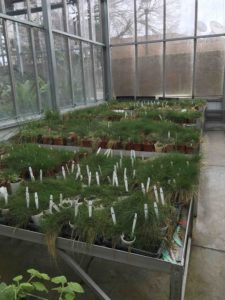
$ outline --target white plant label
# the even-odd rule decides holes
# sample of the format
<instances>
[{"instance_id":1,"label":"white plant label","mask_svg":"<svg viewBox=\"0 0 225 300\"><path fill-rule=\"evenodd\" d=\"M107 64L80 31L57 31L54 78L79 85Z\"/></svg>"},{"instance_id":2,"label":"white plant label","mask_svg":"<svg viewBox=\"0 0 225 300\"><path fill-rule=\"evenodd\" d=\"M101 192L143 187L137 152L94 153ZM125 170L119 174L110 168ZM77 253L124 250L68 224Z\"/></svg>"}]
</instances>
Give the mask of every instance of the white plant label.
<instances>
[{"instance_id":1,"label":"white plant label","mask_svg":"<svg viewBox=\"0 0 225 300\"><path fill-rule=\"evenodd\" d=\"M36 191L34 195L35 201L35 206L38 211L39 208L39 201L38 194Z\"/></svg>"},{"instance_id":2,"label":"white plant label","mask_svg":"<svg viewBox=\"0 0 225 300\"><path fill-rule=\"evenodd\" d=\"M150 182L151 182L150 177L148 177L146 187L146 192L148 193L149 192Z\"/></svg>"},{"instance_id":3,"label":"white plant label","mask_svg":"<svg viewBox=\"0 0 225 300\"><path fill-rule=\"evenodd\" d=\"M136 176L136 170L134 168L133 173L133 178L137 177Z\"/></svg>"},{"instance_id":4,"label":"white plant label","mask_svg":"<svg viewBox=\"0 0 225 300\"><path fill-rule=\"evenodd\" d=\"M129 192L128 183L128 179L127 178L128 177L124 178L125 188L126 192Z\"/></svg>"},{"instance_id":5,"label":"white plant label","mask_svg":"<svg viewBox=\"0 0 225 300\"><path fill-rule=\"evenodd\" d=\"M90 188L92 176L90 171L90 173L88 175L88 185Z\"/></svg>"},{"instance_id":6,"label":"white plant label","mask_svg":"<svg viewBox=\"0 0 225 300\"><path fill-rule=\"evenodd\" d=\"M108 175L107 178L110 185L112 182L110 177Z\"/></svg>"},{"instance_id":7,"label":"white plant label","mask_svg":"<svg viewBox=\"0 0 225 300\"><path fill-rule=\"evenodd\" d=\"M86 165L87 176L89 176L90 170L88 165Z\"/></svg>"},{"instance_id":8,"label":"white plant label","mask_svg":"<svg viewBox=\"0 0 225 300\"><path fill-rule=\"evenodd\" d=\"M100 165L98 165L98 169L101 176L102 176L102 170Z\"/></svg>"},{"instance_id":9,"label":"white plant label","mask_svg":"<svg viewBox=\"0 0 225 300\"><path fill-rule=\"evenodd\" d=\"M80 166L81 165L77 164L77 168L76 179L77 180L81 174L81 171Z\"/></svg>"},{"instance_id":10,"label":"white plant label","mask_svg":"<svg viewBox=\"0 0 225 300\"><path fill-rule=\"evenodd\" d=\"M168 139L170 139L171 135L170 131L168 131Z\"/></svg>"},{"instance_id":11,"label":"white plant label","mask_svg":"<svg viewBox=\"0 0 225 300\"><path fill-rule=\"evenodd\" d=\"M63 195L64 194L60 193L60 204L62 204L63 200Z\"/></svg>"},{"instance_id":12,"label":"white plant label","mask_svg":"<svg viewBox=\"0 0 225 300\"><path fill-rule=\"evenodd\" d=\"M173 168L173 161L170 162L170 163Z\"/></svg>"},{"instance_id":13,"label":"white plant label","mask_svg":"<svg viewBox=\"0 0 225 300\"><path fill-rule=\"evenodd\" d=\"M8 205L8 195L7 188L5 187L0 187L0 197L1 195L4 199L5 203L5 205Z\"/></svg>"},{"instance_id":14,"label":"white plant label","mask_svg":"<svg viewBox=\"0 0 225 300\"><path fill-rule=\"evenodd\" d=\"M159 203L159 198L157 188L154 184L153 190L154 188L154 192L155 198L157 203Z\"/></svg>"},{"instance_id":15,"label":"white plant label","mask_svg":"<svg viewBox=\"0 0 225 300\"><path fill-rule=\"evenodd\" d=\"M149 219L148 218L148 205L146 202L144 205L144 210L145 220Z\"/></svg>"},{"instance_id":16,"label":"white plant label","mask_svg":"<svg viewBox=\"0 0 225 300\"><path fill-rule=\"evenodd\" d=\"M74 172L75 167L75 163L76 162L72 161L71 170L72 175Z\"/></svg>"},{"instance_id":17,"label":"white plant label","mask_svg":"<svg viewBox=\"0 0 225 300\"><path fill-rule=\"evenodd\" d=\"M134 236L135 228L136 228L137 218L137 213L135 213L133 222L131 236Z\"/></svg>"},{"instance_id":18,"label":"white plant label","mask_svg":"<svg viewBox=\"0 0 225 300\"><path fill-rule=\"evenodd\" d=\"M62 166L62 174L64 179L66 179L66 174L64 166Z\"/></svg>"},{"instance_id":19,"label":"white plant label","mask_svg":"<svg viewBox=\"0 0 225 300\"><path fill-rule=\"evenodd\" d=\"M165 201L164 194L162 187L160 187L160 196L163 207L165 205Z\"/></svg>"},{"instance_id":20,"label":"white plant label","mask_svg":"<svg viewBox=\"0 0 225 300\"><path fill-rule=\"evenodd\" d=\"M68 164L66 164L66 169L68 174L70 174L70 170L69 169Z\"/></svg>"},{"instance_id":21,"label":"white plant label","mask_svg":"<svg viewBox=\"0 0 225 300\"><path fill-rule=\"evenodd\" d=\"M101 147L99 147L96 153L97 156L101 151Z\"/></svg>"},{"instance_id":22,"label":"white plant label","mask_svg":"<svg viewBox=\"0 0 225 300\"><path fill-rule=\"evenodd\" d=\"M122 168L122 159L121 157L119 162L120 168Z\"/></svg>"},{"instance_id":23,"label":"white plant label","mask_svg":"<svg viewBox=\"0 0 225 300\"><path fill-rule=\"evenodd\" d=\"M96 181L98 186L100 186L100 181L99 174L100 173L96 172Z\"/></svg>"},{"instance_id":24,"label":"white plant label","mask_svg":"<svg viewBox=\"0 0 225 300\"><path fill-rule=\"evenodd\" d=\"M142 184L141 182L141 187L143 195L147 194L146 193L145 187L143 182Z\"/></svg>"},{"instance_id":25,"label":"white plant label","mask_svg":"<svg viewBox=\"0 0 225 300\"><path fill-rule=\"evenodd\" d=\"M92 204L93 204L91 200L89 200L88 203L88 208L89 218L93 217L92 216L92 209L93 211L92 207L93 209Z\"/></svg>"},{"instance_id":26,"label":"white plant label","mask_svg":"<svg viewBox=\"0 0 225 300\"><path fill-rule=\"evenodd\" d=\"M40 170L40 182L44 181L43 180L43 172L44 171Z\"/></svg>"},{"instance_id":27,"label":"white plant label","mask_svg":"<svg viewBox=\"0 0 225 300\"><path fill-rule=\"evenodd\" d=\"M78 211L79 207L78 200L76 200L75 203L75 217L79 216L78 215Z\"/></svg>"},{"instance_id":28,"label":"white plant label","mask_svg":"<svg viewBox=\"0 0 225 300\"><path fill-rule=\"evenodd\" d=\"M30 177L32 181L35 181L34 174L33 176L33 171L31 167L29 167L29 171Z\"/></svg>"},{"instance_id":29,"label":"white plant label","mask_svg":"<svg viewBox=\"0 0 225 300\"><path fill-rule=\"evenodd\" d=\"M159 219L159 213L158 206L156 202L154 202L154 208L157 219Z\"/></svg>"},{"instance_id":30,"label":"white plant label","mask_svg":"<svg viewBox=\"0 0 225 300\"><path fill-rule=\"evenodd\" d=\"M127 170L128 169L124 168L124 180L127 176Z\"/></svg>"},{"instance_id":31,"label":"white plant label","mask_svg":"<svg viewBox=\"0 0 225 300\"><path fill-rule=\"evenodd\" d=\"M29 192L26 192L26 205L28 209L30 206L30 197Z\"/></svg>"},{"instance_id":32,"label":"white plant label","mask_svg":"<svg viewBox=\"0 0 225 300\"><path fill-rule=\"evenodd\" d=\"M186 161L187 166L189 167L190 164L189 161Z\"/></svg>"},{"instance_id":33,"label":"white plant label","mask_svg":"<svg viewBox=\"0 0 225 300\"><path fill-rule=\"evenodd\" d=\"M113 207L111 207L111 213L113 224L116 225L116 217L115 212Z\"/></svg>"}]
</instances>

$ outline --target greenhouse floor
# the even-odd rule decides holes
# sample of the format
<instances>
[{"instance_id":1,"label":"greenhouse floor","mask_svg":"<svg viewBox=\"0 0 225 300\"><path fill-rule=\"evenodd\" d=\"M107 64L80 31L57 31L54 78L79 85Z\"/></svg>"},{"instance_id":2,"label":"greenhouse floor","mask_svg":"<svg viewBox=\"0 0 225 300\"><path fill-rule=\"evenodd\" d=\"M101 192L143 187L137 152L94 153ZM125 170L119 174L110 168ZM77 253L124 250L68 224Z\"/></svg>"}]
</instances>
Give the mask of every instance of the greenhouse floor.
<instances>
[{"instance_id":1,"label":"greenhouse floor","mask_svg":"<svg viewBox=\"0 0 225 300\"><path fill-rule=\"evenodd\" d=\"M194 226L192 250L191 254L185 300L203 299L206 300L221 300L225 299L225 287L224 283L225 277L225 217L225 141L225 135L223 131L207 132L204 137L204 141L202 145L203 157L200 182L200 194L198 206L198 217Z\"/></svg>"}]
</instances>

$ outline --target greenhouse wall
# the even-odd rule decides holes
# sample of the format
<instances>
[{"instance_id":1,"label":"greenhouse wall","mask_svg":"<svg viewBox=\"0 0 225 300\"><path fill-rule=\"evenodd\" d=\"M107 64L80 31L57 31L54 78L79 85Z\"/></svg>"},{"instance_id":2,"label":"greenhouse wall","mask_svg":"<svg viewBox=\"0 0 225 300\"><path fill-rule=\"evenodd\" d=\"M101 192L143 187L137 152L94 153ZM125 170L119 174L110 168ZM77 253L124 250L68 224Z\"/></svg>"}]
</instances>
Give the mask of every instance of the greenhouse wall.
<instances>
[{"instance_id":1,"label":"greenhouse wall","mask_svg":"<svg viewBox=\"0 0 225 300\"><path fill-rule=\"evenodd\" d=\"M224 0L218 0L215 8L215 1L193 0L130 0L126 1L120 0L109 0L109 7L110 36L111 48L113 91L113 96L143 96L176 97L200 97L217 98L223 95L225 51L225 4Z\"/></svg>"},{"instance_id":2,"label":"greenhouse wall","mask_svg":"<svg viewBox=\"0 0 225 300\"><path fill-rule=\"evenodd\" d=\"M64 1L60 0L28 0L22 1L0 0L0 109L0 119L3 121L7 119L19 118L27 116L38 115L49 109L64 109L77 106L93 104L104 99L104 47L102 31L104 4L99 0Z\"/></svg>"}]
</instances>

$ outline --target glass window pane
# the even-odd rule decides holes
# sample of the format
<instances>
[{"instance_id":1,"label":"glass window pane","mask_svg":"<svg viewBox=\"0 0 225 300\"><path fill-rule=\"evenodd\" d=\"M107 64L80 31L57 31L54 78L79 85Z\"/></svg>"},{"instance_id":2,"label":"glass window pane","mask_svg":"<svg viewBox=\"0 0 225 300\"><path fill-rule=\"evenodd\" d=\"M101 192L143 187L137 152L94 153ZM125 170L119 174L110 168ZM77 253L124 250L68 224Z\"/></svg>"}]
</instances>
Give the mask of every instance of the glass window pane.
<instances>
[{"instance_id":1,"label":"glass window pane","mask_svg":"<svg viewBox=\"0 0 225 300\"><path fill-rule=\"evenodd\" d=\"M27 8L26 1L27 0L23 1L5 0L5 2L6 14L7 14L19 19L24 20L28 19Z\"/></svg>"},{"instance_id":2,"label":"glass window pane","mask_svg":"<svg viewBox=\"0 0 225 300\"><path fill-rule=\"evenodd\" d=\"M94 58L95 70L95 74L96 88L97 100L103 100L104 96L104 92L103 75L103 51L101 47L94 47Z\"/></svg>"},{"instance_id":3,"label":"glass window pane","mask_svg":"<svg viewBox=\"0 0 225 300\"><path fill-rule=\"evenodd\" d=\"M80 36L79 14L78 3L77 1L69 1L67 5L68 15L68 29L71 34L79 35Z\"/></svg>"},{"instance_id":4,"label":"glass window pane","mask_svg":"<svg viewBox=\"0 0 225 300\"><path fill-rule=\"evenodd\" d=\"M212 34L216 34L225 33L225 1L223 0L206 0L208 1L202 0L198 0L198 24L197 31L198 35Z\"/></svg>"},{"instance_id":5,"label":"glass window pane","mask_svg":"<svg viewBox=\"0 0 225 300\"><path fill-rule=\"evenodd\" d=\"M31 14L31 21L32 21L36 23L41 24L43 23L43 19L42 4L42 0L30 0Z\"/></svg>"},{"instance_id":6,"label":"glass window pane","mask_svg":"<svg viewBox=\"0 0 225 300\"><path fill-rule=\"evenodd\" d=\"M114 44L131 42L134 41L134 0L119 1L117 0L110 0L109 3L109 13L110 33L111 43Z\"/></svg>"},{"instance_id":7,"label":"glass window pane","mask_svg":"<svg viewBox=\"0 0 225 300\"><path fill-rule=\"evenodd\" d=\"M37 29L34 29L34 38L36 53L36 60L38 75L39 90L41 99L42 108L45 110L49 109L51 106L50 82L49 77L48 60L45 39L45 32Z\"/></svg>"},{"instance_id":8,"label":"glass window pane","mask_svg":"<svg viewBox=\"0 0 225 300\"><path fill-rule=\"evenodd\" d=\"M14 114L13 102L11 84L9 72L8 57L7 58L6 43L4 34L3 32L2 21L0 18L0 37L1 35L0 44L0 119L5 119L13 116Z\"/></svg>"},{"instance_id":9,"label":"glass window pane","mask_svg":"<svg viewBox=\"0 0 225 300\"><path fill-rule=\"evenodd\" d=\"M90 14L89 9L88 0L80 0L79 5L80 12L80 16L81 36L85 38L90 39L90 31L89 24Z\"/></svg>"},{"instance_id":10,"label":"glass window pane","mask_svg":"<svg viewBox=\"0 0 225 300\"><path fill-rule=\"evenodd\" d=\"M191 96L192 92L193 63L193 40L183 40L185 41L168 42L166 45L166 78L165 76L166 84L166 96L181 96L185 97L187 96Z\"/></svg>"},{"instance_id":11,"label":"glass window pane","mask_svg":"<svg viewBox=\"0 0 225 300\"><path fill-rule=\"evenodd\" d=\"M113 88L114 96L134 96L134 88L135 84L134 77L135 66L134 57L134 46L131 45L129 46L113 47L111 51L112 61L112 68Z\"/></svg>"},{"instance_id":12,"label":"glass window pane","mask_svg":"<svg viewBox=\"0 0 225 300\"><path fill-rule=\"evenodd\" d=\"M137 36L139 41L143 41L156 40L162 39L163 35L163 0L145 1L147 0L137 0L136 4L137 10Z\"/></svg>"},{"instance_id":13,"label":"glass window pane","mask_svg":"<svg viewBox=\"0 0 225 300\"><path fill-rule=\"evenodd\" d=\"M163 43L155 43L153 44L147 44L139 45L138 48L138 96L162 96L163 84L162 60L163 54Z\"/></svg>"},{"instance_id":14,"label":"glass window pane","mask_svg":"<svg viewBox=\"0 0 225 300\"><path fill-rule=\"evenodd\" d=\"M196 72L195 91L196 96L221 96L223 93L224 64L225 60L225 37L218 37L216 38L209 38L199 39L197 42Z\"/></svg>"},{"instance_id":15,"label":"glass window pane","mask_svg":"<svg viewBox=\"0 0 225 300\"><path fill-rule=\"evenodd\" d=\"M194 34L195 18L195 0L167 0L166 3L166 32L167 38L171 38L181 36L193 36Z\"/></svg>"},{"instance_id":16,"label":"glass window pane","mask_svg":"<svg viewBox=\"0 0 225 300\"><path fill-rule=\"evenodd\" d=\"M93 40L101 42L102 40L102 30L101 25L102 27L101 16L101 5L100 0L91 0L90 2L91 6L91 10L92 28L92 38Z\"/></svg>"},{"instance_id":17,"label":"glass window pane","mask_svg":"<svg viewBox=\"0 0 225 300\"><path fill-rule=\"evenodd\" d=\"M62 107L71 106L73 102L72 99L70 81L69 67L68 54L67 39L62 36L56 35L55 34L54 39L55 48L57 75L57 91L59 99L59 103L60 107Z\"/></svg>"},{"instance_id":18,"label":"glass window pane","mask_svg":"<svg viewBox=\"0 0 225 300\"><path fill-rule=\"evenodd\" d=\"M52 28L55 29L64 31L63 13L63 5L62 0L51 0L51 12L52 24Z\"/></svg>"},{"instance_id":19,"label":"glass window pane","mask_svg":"<svg viewBox=\"0 0 225 300\"><path fill-rule=\"evenodd\" d=\"M35 78L34 65L32 53L30 36L28 27L19 24L15 22L8 22L8 29L11 48L11 52L12 58L16 90L16 99L18 107L19 114L34 114L38 112L37 102L37 98L36 83Z\"/></svg>"},{"instance_id":20,"label":"glass window pane","mask_svg":"<svg viewBox=\"0 0 225 300\"><path fill-rule=\"evenodd\" d=\"M72 65L72 77L74 93L75 100L75 104L78 105L84 104L83 86L82 79L82 75L81 58L82 60L81 53L81 42L74 40L70 40L70 46Z\"/></svg>"},{"instance_id":21,"label":"glass window pane","mask_svg":"<svg viewBox=\"0 0 225 300\"><path fill-rule=\"evenodd\" d=\"M85 43L83 43L83 57L84 69L85 85L85 89L86 93L87 103L91 103L95 102L94 87L93 76L93 72L91 56L91 48L89 44Z\"/></svg>"}]
</instances>

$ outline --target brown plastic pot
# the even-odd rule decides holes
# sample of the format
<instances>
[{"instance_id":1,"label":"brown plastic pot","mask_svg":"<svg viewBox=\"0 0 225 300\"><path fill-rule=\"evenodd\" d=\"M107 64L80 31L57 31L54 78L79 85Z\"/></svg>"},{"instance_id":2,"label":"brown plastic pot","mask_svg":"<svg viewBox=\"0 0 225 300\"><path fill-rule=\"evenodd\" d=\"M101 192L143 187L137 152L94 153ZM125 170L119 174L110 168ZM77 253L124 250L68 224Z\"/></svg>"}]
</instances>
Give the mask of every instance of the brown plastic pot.
<instances>
[{"instance_id":1,"label":"brown plastic pot","mask_svg":"<svg viewBox=\"0 0 225 300\"><path fill-rule=\"evenodd\" d=\"M84 147L92 147L92 140L84 139L82 140L81 141L81 146Z\"/></svg>"},{"instance_id":2,"label":"brown plastic pot","mask_svg":"<svg viewBox=\"0 0 225 300\"><path fill-rule=\"evenodd\" d=\"M53 144L56 145L63 145L63 138L61 137L56 137L54 138L53 139Z\"/></svg>"},{"instance_id":3,"label":"brown plastic pot","mask_svg":"<svg viewBox=\"0 0 225 300\"><path fill-rule=\"evenodd\" d=\"M153 143L144 143L143 146L143 151L150 152L155 152L155 148Z\"/></svg>"}]
</instances>

